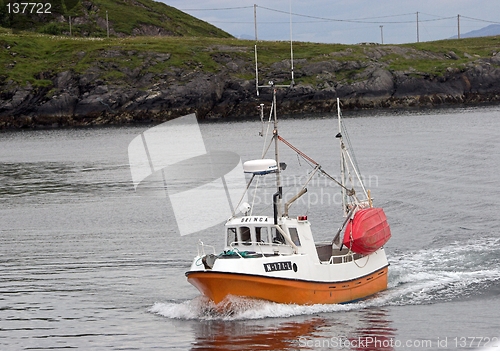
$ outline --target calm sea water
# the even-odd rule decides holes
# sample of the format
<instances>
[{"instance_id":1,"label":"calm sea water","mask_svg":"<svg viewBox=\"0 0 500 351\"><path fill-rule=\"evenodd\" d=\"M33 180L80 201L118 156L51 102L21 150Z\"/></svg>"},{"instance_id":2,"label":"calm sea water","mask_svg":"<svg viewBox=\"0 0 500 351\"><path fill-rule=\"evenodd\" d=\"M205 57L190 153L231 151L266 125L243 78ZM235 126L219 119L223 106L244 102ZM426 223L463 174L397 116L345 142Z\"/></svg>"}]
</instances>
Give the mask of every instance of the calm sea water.
<instances>
[{"instance_id":1,"label":"calm sea water","mask_svg":"<svg viewBox=\"0 0 500 351\"><path fill-rule=\"evenodd\" d=\"M384 207L394 233L386 248L390 260L389 289L363 302L343 305L295 306L235 299L229 312L217 313L184 278L200 238L222 250L222 229L216 226L203 232L180 237L169 202L163 197L134 191L126 151L131 140L151 126L6 132L0 134L0 350L38 350L61 349L108 350L420 350L492 348L500 333L500 107L419 112L389 113L375 115L344 113L359 165L378 206ZM281 135L337 175L336 120L327 116L313 119L289 118L281 121ZM206 123L200 125L207 150L224 149L238 153L245 160L261 157L260 122ZM308 214L318 239L328 240L340 221L334 193L320 193L320 181L312 185L308 199L294 208L295 214ZM284 150L282 159L290 165L284 176L291 186L295 180L290 174L307 175L307 166L293 154Z\"/></svg>"}]
</instances>

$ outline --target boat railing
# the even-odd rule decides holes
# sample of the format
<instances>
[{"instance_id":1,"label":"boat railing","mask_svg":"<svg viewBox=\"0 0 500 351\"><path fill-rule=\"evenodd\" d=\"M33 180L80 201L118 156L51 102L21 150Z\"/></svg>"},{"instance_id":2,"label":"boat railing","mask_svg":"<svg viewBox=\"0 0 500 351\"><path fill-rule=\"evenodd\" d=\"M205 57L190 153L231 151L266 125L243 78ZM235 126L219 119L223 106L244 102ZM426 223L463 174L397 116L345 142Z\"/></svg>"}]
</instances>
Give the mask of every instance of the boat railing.
<instances>
[{"instance_id":1,"label":"boat railing","mask_svg":"<svg viewBox=\"0 0 500 351\"><path fill-rule=\"evenodd\" d=\"M244 258L238 253L244 248L245 250L249 249L253 249L257 252L263 256L270 254L278 255L281 254L281 249L287 248L292 254L293 250L293 247L289 245L281 243L273 243L258 241L260 242L248 241L234 241L229 244L229 247L235 252L242 258Z\"/></svg>"},{"instance_id":2,"label":"boat railing","mask_svg":"<svg viewBox=\"0 0 500 351\"><path fill-rule=\"evenodd\" d=\"M329 260L327 264L335 264L346 263L354 261L364 257L364 255L359 254L352 252L348 252L347 254L341 255L332 255Z\"/></svg>"},{"instance_id":3,"label":"boat railing","mask_svg":"<svg viewBox=\"0 0 500 351\"><path fill-rule=\"evenodd\" d=\"M214 255L216 254L215 247L211 245L207 245L203 243L200 239L197 246L198 256L204 256L206 255L205 248L211 248Z\"/></svg>"}]
</instances>

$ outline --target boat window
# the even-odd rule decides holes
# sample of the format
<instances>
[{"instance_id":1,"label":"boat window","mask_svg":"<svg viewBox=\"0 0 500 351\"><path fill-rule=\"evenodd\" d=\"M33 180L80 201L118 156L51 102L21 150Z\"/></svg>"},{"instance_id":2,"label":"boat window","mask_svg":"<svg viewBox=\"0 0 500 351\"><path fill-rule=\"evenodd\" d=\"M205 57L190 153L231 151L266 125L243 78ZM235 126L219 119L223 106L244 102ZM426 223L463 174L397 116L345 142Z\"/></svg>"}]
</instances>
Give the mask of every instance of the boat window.
<instances>
[{"instance_id":1,"label":"boat window","mask_svg":"<svg viewBox=\"0 0 500 351\"><path fill-rule=\"evenodd\" d=\"M285 244L285 240L282 234L278 231L277 231L275 227L272 227L271 230L272 242L276 244Z\"/></svg>"},{"instance_id":2,"label":"boat window","mask_svg":"<svg viewBox=\"0 0 500 351\"><path fill-rule=\"evenodd\" d=\"M230 243L236 242L235 245L237 245L237 241L238 241L237 237L236 228L228 228L227 231L227 244L228 246L232 244Z\"/></svg>"},{"instance_id":3,"label":"boat window","mask_svg":"<svg viewBox=\"0 0 500 351\"><path fill-rule=\"evenodd\" d=\"M240 227L240 233L241 241L244 242L250 243L251 242L251 238L250 229L249 227Z\"/></svg>"},{"instance_id":4,"label":"boat window","mask_svg":"<svg viewBox=\"0 0 500 351\"><path fill-rule=\"evenodd\" d=\"M268 227L256 227L256 241L259 242L263 243L267 243L269 242L268 231Z\"/></svg>"},{"instance_id":5,"label":"boat window","mask_svg":"<svg viewBox=\"0 0 500 351\"><path fill-rule=\"evenodd\" d=\"M300 240L298 234L297 228L289 228L289 231L292 242L297 246L301 246Z\"/></svg>"}]
</instances>

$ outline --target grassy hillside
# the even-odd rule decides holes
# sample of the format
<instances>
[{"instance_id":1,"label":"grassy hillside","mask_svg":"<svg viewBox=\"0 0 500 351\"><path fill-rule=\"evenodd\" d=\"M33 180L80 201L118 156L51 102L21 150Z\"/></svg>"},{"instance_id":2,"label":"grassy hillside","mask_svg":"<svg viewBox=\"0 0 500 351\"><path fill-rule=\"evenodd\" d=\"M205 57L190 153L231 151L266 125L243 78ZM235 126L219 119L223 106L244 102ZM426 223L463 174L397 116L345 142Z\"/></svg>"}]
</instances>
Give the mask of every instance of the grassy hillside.
<instances>
[{"instance_id":1,"label":"grassy hillside","mask_svg":"<svg viewBox=\"0 0 500 351\"><path fill-rule=\"evenodd\" d=\"M111 36L117 37L135 35L152 35L214 37L227 38L232 36L214 26L193 17L163 3L150 0L48 0L42 3L50 3L41 9L43 13L29 13L38 11L30 6L23 9L15 10L14 0L0 0L0 26L18 31L29 31L55 35L70 35L69 19L71 15L71 35L76 36L107 37L106 18L106 11L108 15Z\"/></svg>"},{"instance_id":2,"label":"grassy hillside","mask_svg":"<svg viewBox=\"0 0 500 351\"><path fill-rule=\"evenodd\" d=\"M223 55L228 60L247 62L252 67L254 41L218 38L180 37L81 38L35 34L28 32L14 33L10 30L0 28L0 85L10 81L22 85L29 83L36 86L46 86L52 83L45 78L67 70L83 72L95 65L114 68L108 70L109 78L119 79L125 70L144 69L141 74L162 72L176 68L181 68L186 70L217 71L220 67L216 57ZM481 58L491 57L493 53L500 51L500 37L481 38L454 40L401 45L377 45L373 46L305 43L294 43L294 54L297 69L301 68L301 60L308 63L334 60L338 62L378 62L385 65L389 70L414 72L418 74L442 75L447 69L462 69L469 63ZM264 71L272 64L289 58L289 42L259 42L259 56L260 68ZM143 59L151 53L160 54L168 54L168 59L151 62L145 67ZM314 84L315 75L307 77L298 77L297 82ZM254 74L250 71L234 73L241 78L252 79ZM452 58L448 57L450 51L457 55ZM343 72L347 78L353 72Z\"/></svg>"}]
</instances>

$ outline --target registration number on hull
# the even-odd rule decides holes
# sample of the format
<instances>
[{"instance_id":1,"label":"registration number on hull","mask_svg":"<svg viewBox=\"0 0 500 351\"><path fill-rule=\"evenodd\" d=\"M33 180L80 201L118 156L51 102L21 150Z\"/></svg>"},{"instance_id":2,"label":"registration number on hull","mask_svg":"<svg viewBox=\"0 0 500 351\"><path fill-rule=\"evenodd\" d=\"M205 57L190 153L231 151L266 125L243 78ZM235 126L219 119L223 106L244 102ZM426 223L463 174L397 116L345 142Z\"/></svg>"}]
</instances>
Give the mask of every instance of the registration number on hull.
<instances>
[{"instance_id":1,"label":"registration number on hull","mask_svg":"<svg viewBox=\"0 0 500 351\"><path fill-rule=\"evenodd\" d=\"M287 261L283 262L263 263L266 272L283 271L288 270L292 270L292 265L291 261Z\"/></svg>"}]
</instances>

